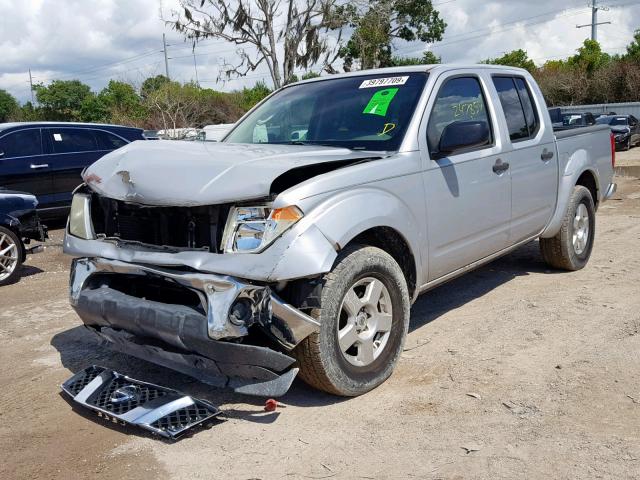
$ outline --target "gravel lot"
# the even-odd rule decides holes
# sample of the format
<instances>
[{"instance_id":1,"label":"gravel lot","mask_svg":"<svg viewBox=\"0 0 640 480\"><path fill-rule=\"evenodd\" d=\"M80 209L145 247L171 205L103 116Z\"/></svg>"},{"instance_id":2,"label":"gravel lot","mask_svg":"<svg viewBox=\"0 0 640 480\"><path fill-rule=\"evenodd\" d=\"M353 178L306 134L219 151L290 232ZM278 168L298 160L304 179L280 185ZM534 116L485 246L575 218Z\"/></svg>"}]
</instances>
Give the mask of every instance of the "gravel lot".
<instances>
[{"instance_id":1,"label":"gravel lot","mask_svg":"<svg viewBox=\"0 0 640 480\"><path fill-rule=\"evenodd\" d=\"M23 281L0 289L0 452L0 478L118 479L165 478L291 479L502 478L640 478L640 179L619 177L619 193L598 212L596 245L588 268L576 273L551 272L542 262L535 242L481 269L424 295L414 306L406 350L391 380L363 397L346 400L324 395L296 382L275 413L263 413L263 401L219 391L156 366L100 348L83 330L67 302L68 260L61 252L62 230L54 230L47 251L28 260ZM92 414L74 410L60 393L59 385L73 373L92 363L114 368L133 377L177 388L220 405L225 412L221 421L178 442L164 442L133 429L106 424ZM640 159L639 148L618 154L620 164Z\"/></svg>"}]
</instances>

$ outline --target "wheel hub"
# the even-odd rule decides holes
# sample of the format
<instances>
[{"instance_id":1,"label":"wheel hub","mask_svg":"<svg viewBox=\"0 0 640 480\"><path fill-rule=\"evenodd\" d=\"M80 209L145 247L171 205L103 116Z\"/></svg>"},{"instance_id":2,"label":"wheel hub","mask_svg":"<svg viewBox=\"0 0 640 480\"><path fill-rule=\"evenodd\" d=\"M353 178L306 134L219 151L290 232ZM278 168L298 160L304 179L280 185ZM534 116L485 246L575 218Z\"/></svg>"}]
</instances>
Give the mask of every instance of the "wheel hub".
<instances>
[{"instance_id":1,"label":"wheel hub","mask_svg":"<svg viewBox=\"0 0 640 480\"><path fill-rule=\"evenodd\" d=\"M3 280L7 278L12 274L16 267L18 262L18 256L19 254L18 247L10 236L0 233L0 280Z\"/></svg>"},{"instance_id":2,"label":"wheel hub","mask_svg":"<svg viewBox=\"0 0 640 480\"><path fill-rule=\"evenodd\" d=\"M580 203L576 211L573 222L573 232L572 241L575 253L578 255L582 254L586 249L588 244L590 231L589 220L589 213L586 207L583 203Z\"/></svg>"},{"instance_id":3,"label":"wheel hub","mask_svg":"<svg viewBox=\"0 0 640 480\"><path fill-rule=\"evenodd\" d=\"M348 290L343 299L340 311L340 318L338 323L337 332L339 347L345 359L353 365L361 367L373 363L380 355L386 347L389 339L392 323L392 306L389 291L381 281L375 278L368 277L358 281Z\"/></svg>"}]
</instances>

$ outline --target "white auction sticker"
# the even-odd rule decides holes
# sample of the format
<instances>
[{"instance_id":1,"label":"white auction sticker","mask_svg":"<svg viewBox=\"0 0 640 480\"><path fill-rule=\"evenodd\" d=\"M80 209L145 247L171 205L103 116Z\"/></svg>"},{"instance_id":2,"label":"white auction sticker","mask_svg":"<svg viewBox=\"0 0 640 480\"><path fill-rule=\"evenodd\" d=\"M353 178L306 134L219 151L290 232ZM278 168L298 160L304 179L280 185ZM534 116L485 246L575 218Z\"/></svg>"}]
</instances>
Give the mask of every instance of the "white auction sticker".
<instances>
[{"instance_id":1,"label":"white auction sticker","mask_svg":"<svg viewBox=\"0 0 640 480\"><path fill-rule=\"evenodd\" d=\"M62 137L61 134L57 133L54 133L53 136L55 141L62 141Z\"/></svg>"},{"instance_id":2,"label":"white auction sticker","mask_svg":"<svg viewBox=\"0 0 640 480\"><path fill-rule=\"evenodd\" d=\"M370 88L388 86L403 85L408 81L409 76L398 76L396 77L389 77L372 79L366 80L362 82L359 88L361 89L366 88Z\"/></svg>"}]
</instances>

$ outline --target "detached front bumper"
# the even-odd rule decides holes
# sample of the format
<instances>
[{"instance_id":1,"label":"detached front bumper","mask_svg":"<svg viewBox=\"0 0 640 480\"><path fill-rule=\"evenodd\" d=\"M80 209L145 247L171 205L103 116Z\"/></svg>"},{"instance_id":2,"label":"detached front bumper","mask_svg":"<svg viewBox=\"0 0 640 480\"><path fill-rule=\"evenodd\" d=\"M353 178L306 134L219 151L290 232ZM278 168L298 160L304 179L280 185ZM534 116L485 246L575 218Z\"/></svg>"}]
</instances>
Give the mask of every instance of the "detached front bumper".
<instances>
[{"instance_id":1,"label":"detached front bumper","mask_svg":"<svg viewBox=\"0 0 640 480\"><path fill-rule=\"evenodd\" d=\"M253 284L232 277L166 269L98 258L82 258L72 261L70 295L71 304L87 327L117 350L178 370L215 385L229 385L244 393L275 395L288 388L298 369L289 370L295 359L267 347L240 343L252 328L258 328L278 342L284 350L290 350L319 327L317 321L282 301L265 285Z\"/></svg>"}]
</instances>

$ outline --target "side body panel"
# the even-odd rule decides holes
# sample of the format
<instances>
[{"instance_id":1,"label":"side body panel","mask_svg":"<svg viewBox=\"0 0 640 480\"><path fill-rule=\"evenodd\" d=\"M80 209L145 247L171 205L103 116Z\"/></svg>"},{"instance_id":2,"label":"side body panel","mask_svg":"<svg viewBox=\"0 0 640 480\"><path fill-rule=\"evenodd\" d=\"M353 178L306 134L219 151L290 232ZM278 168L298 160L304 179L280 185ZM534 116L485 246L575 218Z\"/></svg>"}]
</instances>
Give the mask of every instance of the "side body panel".
<instances>
[{"instance_id":1,"label":"side body panel","mask_svg":"<svg viewBox=\"0 0 640 480\"><path fill-rule=\"evenodd\" d=\"M556 133L556 143L559 166L559 180L558 201L552 217L548 223L541 236L547 238L555 236L561 228L562 221L573 189L581 175L588 171L596 178L597 198L593 200L598 204L603 200L607 189L613 178L613 168L611 162L610 129L605 125L564 131Z\"/></svg>"}]
</instances>

